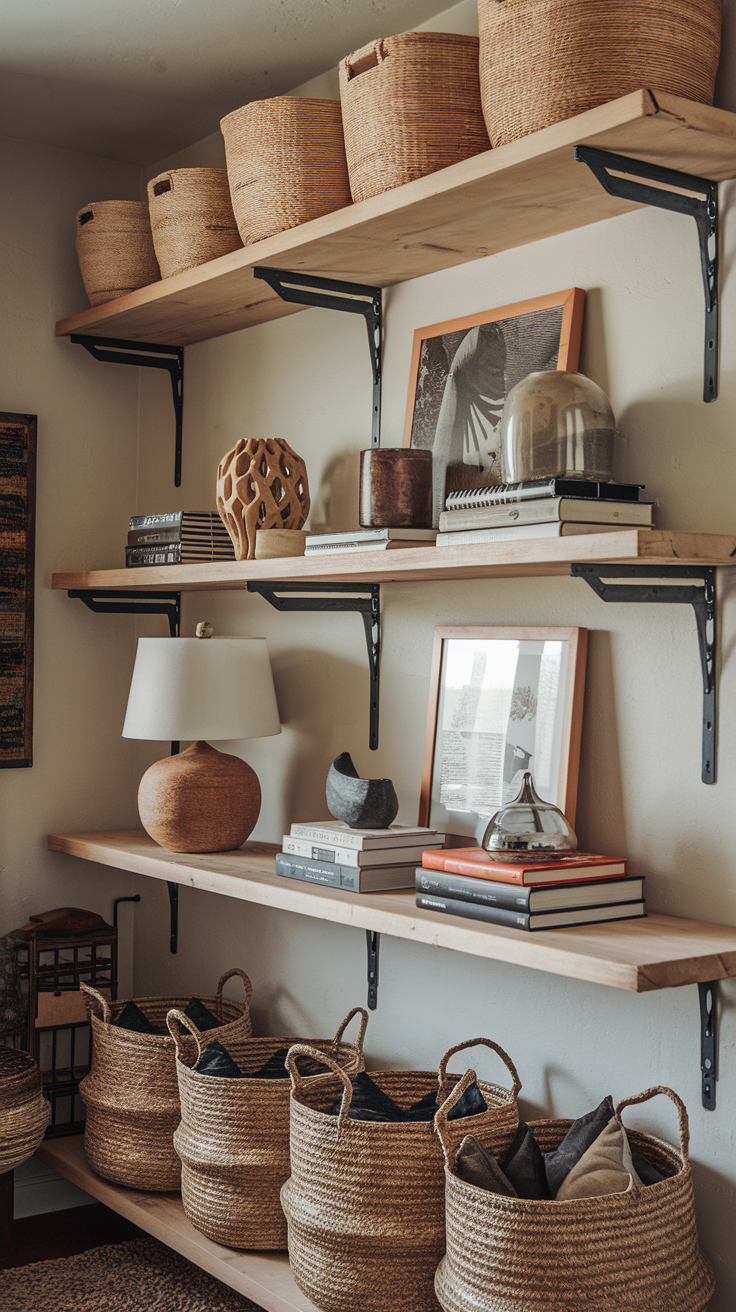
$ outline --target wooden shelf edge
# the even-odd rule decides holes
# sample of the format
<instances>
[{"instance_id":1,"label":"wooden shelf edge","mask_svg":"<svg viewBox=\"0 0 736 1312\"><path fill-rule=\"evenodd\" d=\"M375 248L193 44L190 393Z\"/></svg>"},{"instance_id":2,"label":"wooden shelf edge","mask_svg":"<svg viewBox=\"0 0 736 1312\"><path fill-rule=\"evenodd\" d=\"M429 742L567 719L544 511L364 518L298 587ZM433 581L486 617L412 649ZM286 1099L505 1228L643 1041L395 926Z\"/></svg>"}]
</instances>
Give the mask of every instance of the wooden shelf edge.
<instances>
[{"instance_id":1,"label":"wooden shelf edge","mask_svg":"<svg viewBox=\"0 0 736 1312\"><path fill-rule=\"evenodd\" d=\"M336 889L319 888L275 876L276 844L247 844L240 851L198 857L165 852L141 830L124 833L52 834L46 839L50 850L147 876L311 917L493 960L635 992L646 992L736 976L736 928L652 914L645 919L549 931L532 934L418 909L411 891L356 896Z\"/></svg>"},{"instance_id":2,"label":"wooden shelf edge","mask_svg":"<svg viewBox=\"0 0 736 1312\"><path fill-rule=\"evenodd\" d=\"M287 1253L242 1252L217 1245L196 1230L186 1218L179 1195L138 1192L118 1186L96 1175L89 1166L84 1152L83 1135L68 1138L44 1140L36 1152L37 1159L89 1194L239 1293L251 1299L267 1312L316 1312L314 1305L298 1290L290 1271Z\"/></svg>"}]
</instances>

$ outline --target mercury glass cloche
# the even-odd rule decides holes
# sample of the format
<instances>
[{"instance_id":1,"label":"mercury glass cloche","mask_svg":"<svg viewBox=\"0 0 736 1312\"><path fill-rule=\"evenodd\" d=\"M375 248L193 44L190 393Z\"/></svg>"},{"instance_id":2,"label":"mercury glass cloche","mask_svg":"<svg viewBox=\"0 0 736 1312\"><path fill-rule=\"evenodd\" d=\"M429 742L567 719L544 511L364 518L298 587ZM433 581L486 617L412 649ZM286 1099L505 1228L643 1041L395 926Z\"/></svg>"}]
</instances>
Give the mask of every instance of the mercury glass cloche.
<instances>
[{"instance_id":1,"label":"mercury glass cloche","mask_svg":"<svg viewBox=\"0 0 736 1312\"><path fill-rule=\"evenodd\" d=\"M555 805L540 798L535 790L531 773L525 771L518 796L497 812L491 819L484 835L482 845L495 861L519 862L544 861L571 854L577 850L577 837L572 827L562 812Z\"/></svg>"}]
</instances>

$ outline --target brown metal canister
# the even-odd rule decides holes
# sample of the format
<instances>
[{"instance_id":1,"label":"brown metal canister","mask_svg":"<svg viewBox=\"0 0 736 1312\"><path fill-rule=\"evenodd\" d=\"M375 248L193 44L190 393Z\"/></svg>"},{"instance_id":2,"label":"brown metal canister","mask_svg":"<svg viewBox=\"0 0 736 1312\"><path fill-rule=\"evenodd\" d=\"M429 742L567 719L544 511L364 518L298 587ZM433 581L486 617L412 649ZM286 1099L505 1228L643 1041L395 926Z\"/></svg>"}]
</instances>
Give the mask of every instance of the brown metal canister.
<instances>
[{"instance_id":1,"label":"brown metal canister","mask_svg":"<svg viewBox=\"0 0 736 1312\"><path fill-rule=\"evenodd\" d=\"M407 448L370 449L361 451L359 522L362 528L430 528L432 524L432 453L427 450Z\"/></svg>"}]
</instances>

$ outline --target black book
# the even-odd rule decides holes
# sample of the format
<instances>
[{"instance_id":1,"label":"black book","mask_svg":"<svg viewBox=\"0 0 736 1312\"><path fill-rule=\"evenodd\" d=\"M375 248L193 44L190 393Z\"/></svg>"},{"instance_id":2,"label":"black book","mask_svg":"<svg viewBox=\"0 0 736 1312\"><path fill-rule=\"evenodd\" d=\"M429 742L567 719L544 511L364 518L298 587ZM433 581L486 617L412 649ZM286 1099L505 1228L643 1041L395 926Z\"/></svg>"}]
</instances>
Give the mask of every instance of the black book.
<instances>
[{"instance_id":1,"label":"black book","mask_svg":"<svg viewBox=\"0 0 736 1312\"><path fill-rule=\"evenodd\" d=\"M416 894L450 899L525 913L534 913L575 909L603 904L608 905L643 900L643 877L619 877L571 883L564 882L542 886L521 886L421 867L416 869Z\"/></svg>"},{"instance_id":2,"label":"black book","mask_svg":"<svg viewBox=\"0 0 736 1312\"><path fill-rule=\"evenodd\" d=\"M451 492L446 498L445 507L446 511L473 509L508 503L560 496L598 500L607 500L637 502L644 485L630 485L553 477L553 478L487 486Z\"/></svg>"},{"instance_id":3,"label":"black book","mask_svg":"<svg viewBox=\"0 0 736 1312\"><path fill-rule=\"evenodd\" d=\"M126 567L138 567L195 563L210 563L218 561L233 561L236 557L231 543L228 547L214 547L174 543L169 544L165 544L131 547L126 547Z\"/></svg>"},{"instance_id":4,"label":"black book","mask_svg":"<svg viewBox=\"0 0 736 1312\"><path fill-rule=\"evenodd\" d=\"M645 913L644 902L640 900L621 904L578 908L532 914L503 908L462 901L454 898L442 898L422 893L416 893L416 904L419 908L522 930L533 931L555 929L572 926L644 917Z\"/></svg>"},{"instance_id":5,"label":"black book","mask_svg":"<svg viewBox=\"0 0 736 1312\"><path fill-rule=\"evenodd\" d=\"M139 528L129 531L127 543L129 547L178 543L230 545L231 539L221 520L218 525L214 524L198 526L185 525L179 526Z\"/></svg>"}]
</instances>

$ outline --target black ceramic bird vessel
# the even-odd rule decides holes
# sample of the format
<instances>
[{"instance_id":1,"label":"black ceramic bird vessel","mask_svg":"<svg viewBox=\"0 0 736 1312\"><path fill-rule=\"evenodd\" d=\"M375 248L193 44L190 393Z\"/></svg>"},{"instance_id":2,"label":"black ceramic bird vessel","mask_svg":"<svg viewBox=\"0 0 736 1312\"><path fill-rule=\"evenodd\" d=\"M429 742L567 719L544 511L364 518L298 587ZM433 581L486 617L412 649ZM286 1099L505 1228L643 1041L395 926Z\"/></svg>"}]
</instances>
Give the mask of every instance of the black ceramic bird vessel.
<instances>
[{"instance_id":1,"label":"black ceramic bird vessel","mask_svg":"<svg viewBox=\"0 0 736 1312\"><path fill-rule=\"evenodd\" d=\"M398 798L391 779L360 779L348 752L343 752L333 762L328 773L326 785L326 802L331 814L352 828L371 829L387 829L395 819L399 809Z\"/></svg>"}]
</instances>

